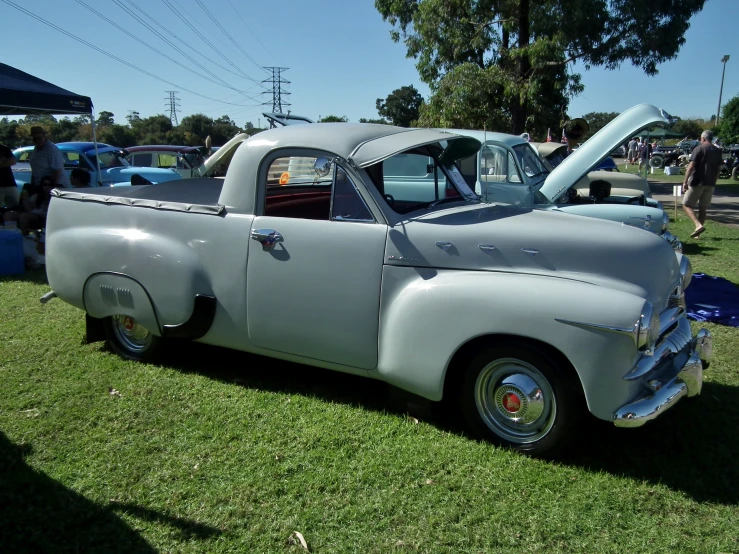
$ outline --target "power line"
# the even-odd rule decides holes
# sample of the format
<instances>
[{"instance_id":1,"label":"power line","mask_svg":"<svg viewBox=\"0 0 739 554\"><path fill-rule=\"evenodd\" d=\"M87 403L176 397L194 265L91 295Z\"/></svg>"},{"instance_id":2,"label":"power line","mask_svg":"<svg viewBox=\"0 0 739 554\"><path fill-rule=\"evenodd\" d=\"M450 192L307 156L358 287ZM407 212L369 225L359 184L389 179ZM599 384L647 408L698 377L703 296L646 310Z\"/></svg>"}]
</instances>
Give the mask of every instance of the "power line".
<instances>
[{"instance_id":1,"label":"power line","mask_svg":"<svg viewBox=\"0 0 739 554\"><path fill-rule=\"evenodd\" d=\"M263 70L264 68L257 63L233 38L200 0L195 0L196 2L202 9L206 14L224 34L239 50L239 51L255 65L259 68Z\"/></svg>"},{"instance_id":2,"label":"power line","mask_svg":"<svg viewBox=\"0 0 739 554\"><path fill-rule=\"evenodd\" d=\"M288 91L283 91L281 85L286 84L290 84L290 82L282 78L282 72L287 70L290 68L282 67L265 67L264 69L272 72L272 76L271 79L265 79L263 82L272 84L272 91L266 91L264 94L272 93L272 111L276 113L283 113L283 106L290 106L290 104L282 101L282 96L290 95ZM271 127L275 127L274 122L270 121ZM263 104L266 105L270 105L270 101Z\"/></svg>"},{"instance_id":3,"label":"power line","mask_svg":"<svg viewBox=\"0 0 739 554\"><path fill-rule=\"evenodd\" d=\"M50 22L31 12L9 0L0 0L4 3L14 8L59 32L91 48L96 51L117 61L133 69L153 78L195 95L215 102L242 107L253 107L253 105L238 104L216 99L211 97L194 91L162 78L116 56L73 34Z\"/></svg>"},{"instance_id":4,"label":"power line","mask_svg":"<svg viewBox=\"0 0 739 554\"><path fill-rule=\"evenodd\" d=\"M164 25L144 12L133 0L129 0L129 4L133 6L137 11L147 16L149 20L163 31L176 40L191 51L197 54L213 65L229 73L238 77L243 78L243 75L232 70L220 64L193 47L174 33ZM248 88L245 92L249 92Z\"/></svg>"},{"instance_id":5,"label":"power line","mask_svg":"<svg viewBox=\"0 0 739 554\"><path fill-rule=\"evenodd\" d=\"M178 126L177 112L177 108L180 107L178 103L179 99L175 96L178 91L166 91L169 96L165 98L168 102L170 113L170 121L174 127Z\"/></svg>"},{"instance_id":6,"label":"power line","mask_svg":"<svg viewBox=\"0 0 739 554\"><path fill-rule=\"evenodd\" d=\"M76 0L76 2L83 6L127 35L168 60L194 74L211 82L233 90L238 90L221 79L216 75L212 73L219 81L214 80L198 72L169 56L125 29L109 18L99 12L81 0ZM195 63L197 63L181 51L178 49L179 52Z\"/></svg>"},{"instance_id":7,"label":"power line","mask_svg":"<svg viewBox=\"0 0 739 554\"><path fill-rule=\"evenodd\" d=\"M225 61L235 69L241 73L243 77L256 83L259 83L257 81L243 72L234 64L219 50L195 27L185 18L181 15L175 6L173 6L169 0L162 0L163 3L182 21L204 42Z\"/></svg>"},{"instance_id":8,"label":"power line","mask_svg":"<svg viewBox=\"0 0 739 554\"><path fill-rule=\"evenodd\" d=\"M266 47L252 30L247 23L236 9L231 1L232 0L228 0L229 5L231 6L233 10L242 22L244 25L264 49L272 58L276 60L276 58Z\"/></svg>"}]
</instances>

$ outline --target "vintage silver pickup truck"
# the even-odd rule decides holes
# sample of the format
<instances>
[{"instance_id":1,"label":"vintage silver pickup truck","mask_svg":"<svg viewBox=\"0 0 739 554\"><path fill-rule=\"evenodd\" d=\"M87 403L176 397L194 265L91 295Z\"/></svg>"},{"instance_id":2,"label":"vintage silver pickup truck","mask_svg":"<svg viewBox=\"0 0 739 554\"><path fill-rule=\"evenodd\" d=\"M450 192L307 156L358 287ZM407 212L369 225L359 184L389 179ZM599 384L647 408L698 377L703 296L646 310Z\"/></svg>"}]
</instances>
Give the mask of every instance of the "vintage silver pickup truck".
<instances>
[{"instance_id":1,"label":"vintage silver pickup truck","mask_svg":"<svg viewBox=\"0 0 739 554\"><path fill-rule=\"evenodd\" d=\"M636 427L658 416L684 396L699 395L712 347L711 335L703 329L694 337L684 311L684 290L692 279L689 261L652 233L614 222L527 207L482 203L455 164L480 150L480 141L441 131L358 124L314 124L268 130L243 142L234 154L224 179L197 179L124 189L65 189L54 191L47 222L47 274L52 290L45 299L56 296L86 312L88 341L105 340L123 357L145 361L155 359L169 338L188 339L379 379L433 401L447 400L457 407L472 430L483 437L532 454L551 453L577 434L584 411L622 427ZM434 179L418 183L429 190L422 200L383 175L398 156L428 158ZM284 172L275 180L275 166L304 173Z\"/></svg>"}]
</instances>

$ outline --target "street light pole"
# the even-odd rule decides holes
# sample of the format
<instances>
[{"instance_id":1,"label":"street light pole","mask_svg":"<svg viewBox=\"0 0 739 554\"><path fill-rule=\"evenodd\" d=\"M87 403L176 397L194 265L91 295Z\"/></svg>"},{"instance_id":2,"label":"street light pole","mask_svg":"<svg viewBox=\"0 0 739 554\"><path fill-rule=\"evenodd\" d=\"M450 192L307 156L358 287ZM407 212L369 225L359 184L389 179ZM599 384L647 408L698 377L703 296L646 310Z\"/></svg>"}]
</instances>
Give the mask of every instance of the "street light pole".
<instances>
[{"instance_id":1,"label":"street light pole","mask_svg":"<svg viewBox=\"0 0 739 554\"><path fill-rule=\"evenodd\" d=\"M725 54L720 61L723 62L723 66L721 84L719 98L718 107L716 115L716 126L718 126L720 117L721 102L725 71L726 62L729 60L730 56Z\"/></svg>"}]
</instances>

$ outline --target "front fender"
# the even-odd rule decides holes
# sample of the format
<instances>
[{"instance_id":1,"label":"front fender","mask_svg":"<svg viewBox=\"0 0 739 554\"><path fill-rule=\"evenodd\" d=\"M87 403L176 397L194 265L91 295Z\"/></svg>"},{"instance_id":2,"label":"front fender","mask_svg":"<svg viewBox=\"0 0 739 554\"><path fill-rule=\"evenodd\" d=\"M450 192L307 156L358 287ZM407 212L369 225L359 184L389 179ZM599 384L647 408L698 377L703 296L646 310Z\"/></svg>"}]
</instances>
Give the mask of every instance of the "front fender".
<instances>
[{"instance_id":1,"label":"front fender","mask_svg":"<svg viewBox=\"0 0 739 554\"><path fill-rule=\"evenodd\" d=\"M570 279L498 272L420 269L385 265L381 301L378 372L383 380L431 400L442 399L447 370L456 352L470 340L487 335L511 335L540 341L558 350L570 361L580 379L590 411L598 417L608 419L616 409L633 397L638 386L622 379L639 357L633 337L628 333L574 325L566 321L632 329L641 312L645 299L629 293Z\"/></svg>"},{"instance_id":2,"label":"front fender","mask_svg":"<svg viewBox=\"0 0 739 554\"><path fill-rule=\"evenodd\" d=\"M571 214L613 221L652 232L657 235L661 234L664 211L656 207L618 204L576 204L574 205L553 205L550 209Z\"/></svg>"}]
</instances>

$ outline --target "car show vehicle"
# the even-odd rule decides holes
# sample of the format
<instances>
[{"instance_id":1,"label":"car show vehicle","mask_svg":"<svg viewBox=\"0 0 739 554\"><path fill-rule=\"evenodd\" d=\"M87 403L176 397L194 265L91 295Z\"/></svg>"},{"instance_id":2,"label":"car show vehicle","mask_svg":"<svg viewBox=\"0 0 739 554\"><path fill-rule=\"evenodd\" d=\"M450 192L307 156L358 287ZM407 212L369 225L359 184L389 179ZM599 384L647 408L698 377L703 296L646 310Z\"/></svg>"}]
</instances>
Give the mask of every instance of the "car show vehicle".
<instances>
[{"instance_id":1,"label":"car show vehicle","mask_svg":"<svg viewBox=\"0 0 739 554\"><path fill-rule=\"evenodd\" d=\"M669 117L661 110L645 103L625 111L569 155L550 172L533 146L519 136L505 134L451 129L445 130L478 139L483 145L477 154L461 162L462 172L468 182L486 202L504 203L540 209L551 210L616 221L646 230L661 236L678 252L682 252L682 242L668 231L669 215L655 202L650 200L644 190L618 189L613 186L624 182L619 173L602 171L591 173L608 155L614 146L645 127L669 124ZM642 186L642 180L637 177L626 182Z\"/></svg>"},{"instance_id":2,"label":"car show vehicle","mask_svg":"<svg viewBox=\"0 0 739 554\"><path fill-rule=\"evenodd\" d=\"M126 160L134 167L149 167L165 169L173 169L184 178L200 177L199 171L205 160L202 152L203 148L191 146L159 145L143 145L125 148Z\"/></svg>"},{"instance_id":3,"label":"car show vehicle","mask_svg":"<svg viewBox=\"0 0 739 554\"><path fill-rule=\"evenodd\" d=\"M175 170L150 167L133 167L125 158L125 150L108 144L97 143L97 151L93 142L64 142L56 144L63 156L65 171L69 174L74 168L79 168L89 172L91 177L90 182L91 186L126 186L137 183L155 184L183 178ZM15 179L19 187L31 181L31 174L28 159L34 149L33 145L16 149L13 153L20 163L15 165L21 166L14 172ZM100 172L99 176L97 170L99 166Z\"/></svg>"},{"instance_id":4,"label":"car show vehicle","mask_svg":"<svg viewBox=\"0 0 739 554\"><path fill-rule=\"evenodd\" d=\"M460 171L460 162L480 152L480 141L448 132L368 124L322 123L270 129L239 143L223 179L192 179L162 185L107 189L58 189L53 191L47 220L46 269L50 288L43 301L56 297L86 312L87 342L107 340L113 351L130 360L153 361L172 338L191 340L377 379L421 397L453 405L475 435L535 455L551 454L577 437L586 412L620 427L637 427L661 415L686 396L698 396L712 349L712 335L703 328L694 337L685 313L684 291L692 277L690 262L654 234L610 221L524 206L483 203ZM273 182L274 165L290 166L292 159L313 160L313 178ZM421 160L434 178L403 181L394 176L397 167ZM587 167L569 163L571 171L587 172Z\"/></svg>"},{"instance_id":5,"label":"car show vehicle","mask_svg":"<svg viewBox=\"0 0 739 554\"><path fill-rule=\"evenodd\" d=\"M640 176L626 173L620 173L612 157L607 157L594 170L590 172L574 185L580 196L588 196L591 181L600 180L607 180L611 185L611 195L632 197L641 195L645 197L647 205L655 207L661 207L657 201L652 199L651 191L647 180ZM550 172L564 160L567 146L562 144L554 143L535 143L530 143L537 151L544 161ZM614 176L613 171L620 174ZM607 171L609 174L602 173Z\"/></svg>"}]
</instances>

